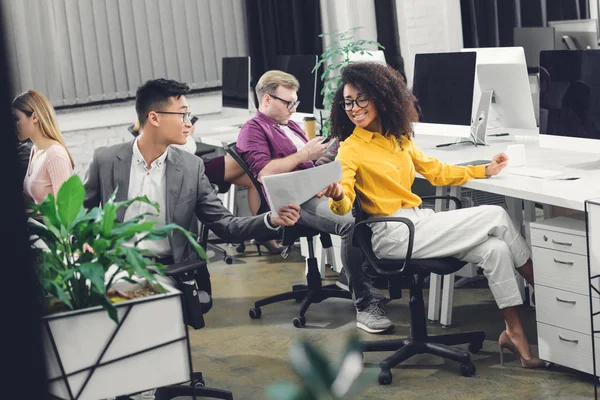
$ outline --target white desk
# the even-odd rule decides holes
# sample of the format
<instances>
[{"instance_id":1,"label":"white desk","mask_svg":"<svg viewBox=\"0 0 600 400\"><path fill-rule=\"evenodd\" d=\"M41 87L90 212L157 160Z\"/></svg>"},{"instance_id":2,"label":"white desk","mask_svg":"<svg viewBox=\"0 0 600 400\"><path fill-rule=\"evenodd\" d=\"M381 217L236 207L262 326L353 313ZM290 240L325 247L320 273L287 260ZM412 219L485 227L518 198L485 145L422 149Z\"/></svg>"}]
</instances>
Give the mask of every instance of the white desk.
<instances>
[{"instance_id":1,"label":"white desk","mask_svg":"<svg viewBox=\"0 0 600 400\"><path fill-rule=\"evenodd\" d=\"M440 148L435 148L437 144L449 142L447 137L421 135L415 138L415 142L426 155L434 157L445 163L456 164L485 159L491 159L493 155L505 151L508 144L525 144L527 166L552 170L565 171L571 176L577 176L581 179L571 181L542 179L512 175L505 170L499 175L489 179L478 179L467 182L463 187L506 196L509 213L518 227L522 225L523 220L522 209L522 201L525 201L525 216L527 221L535 221L534 202L582 211L586 200L600 197L600 170L586 170L574 167L572 165L600 160L600 154L579 153L540 148L534 132L519 132L518 136L492 137L488 139L489 146L475 146L463 144ZM454 275L445 276L444 292L440 297L441 279L437 274L431 276L428 319L440 322L444 325L451 325L451 309ZM452 194L456 195L458 188L452 188Z\"/></svg>"}]
</instances>

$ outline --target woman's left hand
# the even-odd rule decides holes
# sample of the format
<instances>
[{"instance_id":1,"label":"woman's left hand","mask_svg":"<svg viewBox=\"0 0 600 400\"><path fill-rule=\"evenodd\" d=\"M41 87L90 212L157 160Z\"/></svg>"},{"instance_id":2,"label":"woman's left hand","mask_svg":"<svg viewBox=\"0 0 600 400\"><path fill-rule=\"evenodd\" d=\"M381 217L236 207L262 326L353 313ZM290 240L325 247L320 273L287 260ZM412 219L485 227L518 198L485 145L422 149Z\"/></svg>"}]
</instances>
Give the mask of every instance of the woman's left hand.
<instances>
[{"instance_id":1,"label":"woman's left hand","mask_svg":"<svg viewBox=\"0 0 600 400\"><path fill-rule=\"evenodd\" d=\"M491 163L486 166L485 170L486 176L493 176L499 174L504 167L506 167L509 159L505 153L499 153L492 158Z\"/></svg>"},{"instance_id":2,"label":"woman's left hand","mask_svg":"<svg viewBox=\"0 0 600 400\"><path fill-rule=\"evenodd\" d=\"M331 198L335 201L339 201L340 200L344 197L343 188L339 183L333 183L329 185L325 188L325 189L319 192L315 197L320 198L324 196Z\"/></svg>"}]
</instances>

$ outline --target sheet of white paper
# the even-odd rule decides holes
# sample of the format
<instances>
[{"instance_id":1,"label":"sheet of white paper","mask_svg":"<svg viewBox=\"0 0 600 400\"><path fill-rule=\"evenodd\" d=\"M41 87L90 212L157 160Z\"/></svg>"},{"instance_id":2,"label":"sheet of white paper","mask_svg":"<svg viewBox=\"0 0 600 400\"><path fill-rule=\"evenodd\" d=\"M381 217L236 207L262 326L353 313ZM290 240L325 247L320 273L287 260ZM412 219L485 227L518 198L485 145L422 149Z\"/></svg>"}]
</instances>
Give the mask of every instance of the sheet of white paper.
<instances>
[{"instance_id":1,"label":"sheet of white paper","mask_svg":"<svg viewBox=\"0 0 600 400\"><path fill-rule=\"evenodd\" d=\"M332 183L341 181L342 175L341 163L337 160L317 167L304 170L262 177L262 181L273 216L277 216L277 210L281 207L287 206L291 203L300 205L313 197L322 190Z\"/></svg>"}]
</instances>

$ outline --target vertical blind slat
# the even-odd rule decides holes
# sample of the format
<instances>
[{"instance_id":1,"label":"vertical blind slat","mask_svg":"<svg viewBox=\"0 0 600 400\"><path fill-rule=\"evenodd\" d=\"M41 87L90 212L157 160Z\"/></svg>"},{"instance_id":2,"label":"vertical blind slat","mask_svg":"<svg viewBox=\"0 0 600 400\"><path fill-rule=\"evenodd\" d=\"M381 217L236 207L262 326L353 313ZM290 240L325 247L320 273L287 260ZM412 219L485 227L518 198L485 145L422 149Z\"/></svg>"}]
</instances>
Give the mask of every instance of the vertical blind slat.
<instances>
[{"instance_id":1,"label":"vertical blind slat","mask_svg":"<svg viewBox=\"0 0 600 400\"><path fill-rule=\"evenodd\" d=\"M146 80L161 77L187 82L193 90L221 86L221 58L228 56L244 56L248 54L243 0L45 0L3 0L9 5L3 23L7 30L8 45L15 93L32 88L44 92L55 106L67 106L92 102L134 97L138 87Z\"/></svg>"},{"instance_id":2,"label":"vertical blind slat","mask_svg":"<svg viewBox=\"0 0 600 400\"><path fill-rule=\"evenodd\" d=\"M116 92L116 98L128 98L129 84L127 77L124 47L122 39L122 33L118 5L117 0L105 0L107 20L110 48L112 72L115 80Z\"/></svg>"}]
</instances>

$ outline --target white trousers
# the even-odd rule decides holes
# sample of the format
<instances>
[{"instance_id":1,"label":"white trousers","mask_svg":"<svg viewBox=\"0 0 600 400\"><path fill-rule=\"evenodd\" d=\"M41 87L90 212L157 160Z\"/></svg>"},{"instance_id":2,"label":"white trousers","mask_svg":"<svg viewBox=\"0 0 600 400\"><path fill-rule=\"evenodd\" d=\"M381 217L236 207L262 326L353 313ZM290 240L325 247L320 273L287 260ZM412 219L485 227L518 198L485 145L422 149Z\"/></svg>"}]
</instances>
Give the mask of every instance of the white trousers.
<instances>
[{"instance_id":1,"label":"white trousers","mask_svg":"<svg viewBox=\"0 0 600 400\"><path fill-rule=\"evenodd\" d=\"M436 213L431 209L408 208L401 209L391 216L408 218L414 223L415 229L412 255L412 259L435 258L452 256L464 261L479 265L483 270L499 309L523 304L514 270L524 265L531 256L527 243L514 226L508 214L502 207L489 205L474 207ZM405 258L408 241L408 228L403 223L389 222L371 224L373 249L377 257L384 259Z\"/></svg>"}]
</instances>

